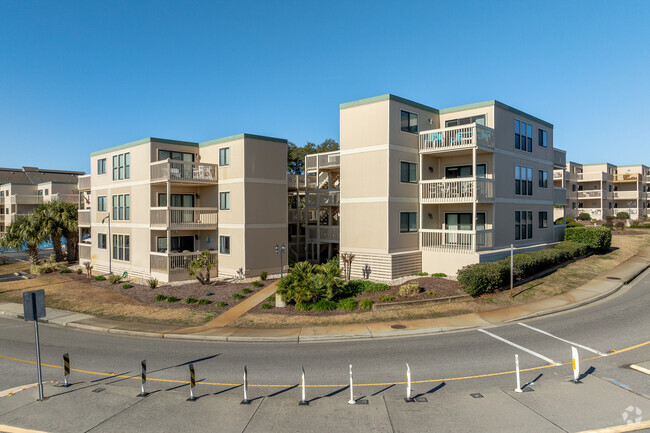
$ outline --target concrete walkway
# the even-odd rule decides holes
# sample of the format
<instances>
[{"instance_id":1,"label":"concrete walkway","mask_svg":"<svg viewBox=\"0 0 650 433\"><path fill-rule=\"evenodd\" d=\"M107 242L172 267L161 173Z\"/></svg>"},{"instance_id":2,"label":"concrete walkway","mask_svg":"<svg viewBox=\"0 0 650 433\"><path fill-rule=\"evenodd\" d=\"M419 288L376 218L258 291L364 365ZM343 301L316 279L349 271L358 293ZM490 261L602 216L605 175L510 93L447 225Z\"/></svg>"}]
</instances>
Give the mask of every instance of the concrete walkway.
<instances>
[{"instance_id":1,"label":"concrete walkway","mask_svg":"<svg viewBox=\"0 0 650 433\"><path fill-rule=\"evenodd\" d=\"M483 327L551 314L592 303L612 294L650 267L650 247L646 247L635 256L579 287L560 295L529 303L489 311L442 318L426 319L315 327L310 326L287 328L239 328L226 326L276 292L276 282L270 285L209 323L198 327L186 327L129 322L104 319L82 314L48 308L43 322L89 330L137 336L180 339L261 342L304 342L383 338L433 334L446 331ZM23 308L21 304L0 304L0 315L22 318Z\"/></svg>"}]
</instances>

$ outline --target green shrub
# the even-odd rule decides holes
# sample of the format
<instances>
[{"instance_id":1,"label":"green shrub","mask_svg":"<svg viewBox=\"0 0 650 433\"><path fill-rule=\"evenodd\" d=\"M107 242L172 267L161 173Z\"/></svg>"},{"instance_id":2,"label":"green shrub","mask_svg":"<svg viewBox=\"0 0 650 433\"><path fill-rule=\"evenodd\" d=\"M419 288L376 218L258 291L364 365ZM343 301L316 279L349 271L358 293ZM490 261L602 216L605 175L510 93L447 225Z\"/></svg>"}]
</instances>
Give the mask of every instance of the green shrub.
<instances>
[{"instance_id":1,"label":"green shrub","mask_svg":"<svg viewBox=\"0 0 650 433\"><path fill-rule=\"evenodd\" d=\"M271 295L273 296L269 296L266 300L266 302L274 302L275 300L275 295Z\"/></svg>"},{"instance_id":2,"label":"green shrub","mask_svg":"<svg viewBox=\"0 0 650 433\"><path fill-rule=\"evenodd\" d=\"M170 296L166 298L166 302L170 303L174 303L180 301L180 299L176 297L172 296Z\"/></svg>"},{"instance_id":3,"label":"green shrub","mask_svg":"<svg viewBox=\"0 0 650 433\"><path fill-rule=\"evenodd\" d=\"M427 294L431 296L435 297L436 295L435 291L429 291Z\"/></svg>"},{"instance_id":4,"label":"green shrub","mask_svg":"<svg viewBox=\"0 0 650 433\"><path fill-rule=\"evenodd\" d=\"M205 296L213 296L214 294L215 293L209 291L205 293Z\"/></svg>"},{"instance_id":5,"label":"green shrub","mask_svg":"<svg viewBox=\"0 0 650 433\"><path fill-rule=\"evenodd\" d=\"M399 287L398 291L398 295L401 296L406 297L410 297L415 296L420 293L420 289L419 285L417 281L410 281L405 284Z\"/></svg>"},{"instance_id":6,"label":"green shrub","mask_svg":"<svg viewBox=\"0 0 650 433\"><path fill-rule=\"evenodd\" d=\"M68 268L65 268L63 269L58 273L63 274L72 273L72 270Z\"/></svg>"},{"instance_id":7,"label":"green shrub","mask_svg":"<svg viewBox=\"0 0 650 433\"><path fill-rule=\"evenodd\" d=\"M121 280L121 275L109 275L108 280L111 284L116 284L120 282Z\"/></svg>"},{"instance_id":8,"label":"green shrub","mask_svg":"<svg viewBox=\"0 0 650 433\"><path fill-rule=\"evenodd\" d=\"M509 279L509 264L504 263L504 261L499 261L495 262L486 262L467 265L458 271L457 280L464 288L465 292L473 296L477 296L481 294L491 292L504 286Z\"/></svg>"},{"instance_id":9,"label":"green shrub","mask_svg":"<svg viewBox=\"0 0 650 433\"><path fill-rule=\"evenodd\" d=\"M431 276L434 277L439 277L443 278L447 276L447 274L443 273L432 273Z\"/></svg>"},{"instance_id":10,"label":"green shrub","mask_svg":"<svg viewBox=\"0 0 650 433\"><path fill-rule=\"evenodd\" d=\"M268 277L268 272L265 271L261 273L259 278L261 279L259 280L265 281Z\"/></svg>"},{"instance_id":11,"label":"green shrub","mask_svg":"<svg viewBox=\"0 0 650 433\"><path fill-rule=\"evenodd\" d=\"M78 268L76 271L77 274L80 275L84 272L83 271L81 268Z\"/></svg>"},{"instance_id":12,"label":"green shrub","mask_svg":"<svg viewBox=\"0 0 650 433\"><path fill-rule=\"evenodd\" d=\"M156 278L152 278L146 281L147 284L150 289L154 289L158 287L159 283L158 279Z\"/></svg>"},{"instance_id":13,"label":"green shrub","mask_svg":"<svg viewBox=\"0 0 650 433\"><path fill-rule=\"evenodd\" d=\"M257 287L262 287L262 283L258 281L253 281L251 284L252 287L259 288Z\"/></svg>"},{"instance_id":14,"label":"green shrub","mask_svg":"<svg viewBox=\"0 0 650 433\"><path fill-rule=\"evenodd\" d=\"M590 213L582 212L578 214L578 219L585 221L590 221L591 219Z\"/></svg>"},{"instance_id":15,"label":"green shrub","mask_svg":"<svg viewBox=\"0 0 650 433\"><path fill-rule=\"evenodd\" d=\"M132 285L127 283L128 284L123 284L122 287L122 289L129 289L133 287Z\"/></svg>"},{"instance_id":16,"label":"green shrub","mask_svg":"<svg viewBox=\"0 0 650 433\"><path fill-rule=\"evenodd\" d=\"M419 273L414 273L411 275L418 276L428 276L428 273L424 272L417 272Z\"/></svg>"},{"instance_id":17,"label":"green shrub","mask_svg":"<svg viewBox=\"0 0 650 433\"><path fill-rule=\"evenodd\" d=\"M650 224L643 224L635 223L630 225L631 228L637 228L646 229L650 228Z\"/></svg>"},{"instance_id":18,"label":"green shrub","mask_svg":"<svg viewBox=\"0 0 650 433\"><path fill-rule=\"evenodd\" d=\"M383 295L378 298L380 302L391 302L396 300L395 296L387 295Z\"/></svg>"},{"instance_id":19,"label":"green shrub","mask_svg":"<svg viewBox=\"0 0 650 433\"><path fill-rule=\"evenodd\" d=\"M340 277L341 271L339 267L338 257L336 257L321 265L312 265L307 262L300 262L295 264L287 275L279 281L277 292L285 302L291 303L308 302L308 303L315 302L321 299L334 300L347 296L350 290Z\"/></svg>"},{"instance_id":20,"label":"green shrub","mask_svg":"<svg viewBox=\"0 0 650 433\"><path fill-rule=\"evenodd\" d=\"M211 304L212 301L211 301L207 299L201 299L196 302L198 306L199 305L207 305Z\"/></svg>"},{"instance_id":21,"label":"green shrub","mask_svg":"<svg viewBox=\"0 0 650 433\"><path fill-rule=\"evenodd\" d=\"M301 311L308 311L312 309L313 305L312 303L302 301L304 302L297 302L295 306L296 310Z\"/></svg>"},{"instance_id":22,"label":"green shrub","mask_svg":"<svg viewBox=\"0 0 650 433\"><path fill-rule=\"evenodd\" d=\"M571 218L566 218L566 221L567 227L583 227L583 225L577 222L575 219ZM557 225L559 224L563 224L564 218L557 218L554 223Z\"/></svg>"},{"instance_id":23,"label":"green shrub","mask_svg":"<svg viewBox=\"0 0 650 433\"><path fill-rule=\"evenodd\" d=\"M583 256L588 254L590 250L589 246L585 244L580 243L571 241L562 241L553 248L558 249L566 250L570 254L570 258L574 258Z\"/></svg>"},{"instance_id":24,"label":"green shrub","mask_svg":"<svg viewBox=\"0 0 650 433\"><path fill-rule=\"evenodd\" d=\"M44 262L39 265L30 265L30 273L37 275L42 275L55 272L61 270L67 266L67 262L60 262L56 263L50 262Z\"/></svg>"},{"instance_id":25,"label":"green shrub","mask_svg":"<svg viewBox=\"0 0 650 433\"><path fill-rule=\"evenodd\" d=\"M198 302L197 299L196 299L192 297L189 297L184 300L184 303L189 304L193 304Z\"/></svg>"},{"instance_id":26,"label":"green shrub","mask_svg":"<svg viewBox=\"0 0 650 433\"><path fill-rule=\"evenodd\" d=\"M619 221L614 224L614 225L617 229L624 230L625 224L624 222L620 221Z\"/></svg>"},{"instance_id":27,"label":"green shrub","mask_svg":"<svg viewBox=\"0 0 650 433\"><path fill-rule=\"evenodd\" d=\"M360 309L369 310L371 309L374 303L371 299L367 298L363 298L359 303L359 307Z\"/></svg>"},{"instance_id":28,"label":"green shrub","mask_svg":"<svg viewBox=\"0 0 650 433\"><path fill-rule=\"evenodd\" d=\"M105 281L106 279L105 277L100 275L101 276L96 276L94 277L94 281Z\"/></svg>"},{"instance_id":29,"label":"green shrub","mask_svg":"<svg viewBox=\"0 0 650 433\"><path fill-rule=\"evenodd\" d=\"M168 298L165 295L159 294L154 298L155 303L156 302L159 302L164 301Z\"/></svg>"},{"instance_id":30,"label":"green shrub","mask_svg":"<svg viewBox=\"0 0 650 433\"><path fill-rule=\"evenodd\" d=\"M220 301L215 303L215 306L220 307L224 307L228 306L228 303L226 302Z\"/></svg>"},{"instance_id":31,"label":"green shrub","mask_svg":"<svg viewBox=\"0 0 650 433\"><path fill-rule=\"evenodd\" d=\"M354 298L345 298L339 301L338 301L337 305L338 309L350 311L355 310L358 308L358 301Z\"/></svg>"},{"instance_id":32,"label":"green shrub","mask_svg":"<svg viewBox=\"0 0 650 433\"><path fill-rule=\"evenodd\" d=\"M347 297L354 296L358 295L362 293L369 293L385 291L390 289L389 285L374 282L366 280L353 280L346 283L346 287Z\"/></svg>"},{"instance_id":33,"label":"green shrub","mask_svg":"<svg viewBox=\"0 0 650 433\"><path fill-rule=\"evenodd\" d=\"M621 211L623 212L618 212L616 215L617 218L625 219L629 219L630 217L628 212Z\"/></svg>"},{"instance_id":34,"label":"green shrub","mask_svg":"<svg viewBox=\"0 0 650 433\"><path fill-rule=\"evenodd\" d=\"M312 310L317 311L331 311L336 309L338 304L334 301L329 300L325 299L321 299L313 304L312 309Z\"/></svg>"},{"instance_id":35,"label":"green shrub","mask_svg":"<svg viewBox=\"0 0 650 433\"><path fill-rule=\"evenodd\" d=\"M612 232L610 228L604 227L591 227L567 228L565 232L565 241L572 241L588 245L592 249L601 252L607 251L611 245Z\"/></svg>"},{"instance_id":36,"label":"green shrub","mask_svg":"<svg viewBox=\"0 0 650 433\"><path fill-rule=\"evenodd\" d=\"M270 309L274 308L274 306L270 304L266 303L261 306L262 309Z\"/></svg>"},{"instance_id":37,"label":"green shrub","mask_svg":"<svg viewBox=\"0 0 650 433\"><path fill-rule=\"evenodd\" d=\"M242 289L240 293L244 294L251 293L252 291L252 290L248 288L243 288L245 289Z\"/></svg>"},{"instance_id":38,"label":"green shrub","mask_svg":"<svg viewBox=\"0 0 650 433\"><path fill-rule=\"evenodd\" d=\"M240 300L245 298L242 294L236 293L235 293L230 296L231 298L236 300Z\"/></svg>"}]
</instances>

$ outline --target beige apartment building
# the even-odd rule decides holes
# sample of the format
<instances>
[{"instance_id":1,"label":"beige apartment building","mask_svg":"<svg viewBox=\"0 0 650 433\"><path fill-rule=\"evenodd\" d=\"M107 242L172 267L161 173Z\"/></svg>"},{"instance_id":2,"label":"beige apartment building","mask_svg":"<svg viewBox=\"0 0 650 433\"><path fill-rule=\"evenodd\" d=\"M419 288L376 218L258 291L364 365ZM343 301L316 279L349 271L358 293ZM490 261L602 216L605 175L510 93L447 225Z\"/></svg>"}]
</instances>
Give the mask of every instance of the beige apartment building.
<instances>
[{"instance_id":1,"label":"beige apartment building","mask_svg":"<svg viewBox=\"0 0 650 433\"><path fill-rule=\"evenodd\" d=\"M554 170L554 183L558 186L564 186L567 192L566 213L568 217L576 218L580 213L588 213L592 219L603 220L609 216L615 216L620 212L627 212L631 219L639 219L648 215L650 179L650 168L644 165L635 165L617 166L611 163L581 164L569 161L565 168Z\"/></svg>"},{"instance_id":2,"label":"beige apartment building","mask_svg":"<svg viewBox=\"0 0 650 433\"><path fill-rule=\"evenodd\" d=\"M80 247L80 262L91 261L95 269L104 272L128 272L130 276L145 278L154 277L165 282L189 279L187 267L201 250L209 250L218 263L218 277L253 277L264 271L278 274L280 265L274 246L287 244L287 140L241 133L235 136L200 143L150 138L91 153L91 174L79 178L79 189L84 197L79 212L79 224L83 241Z\"/></svg>"},{"instance_id":3,"label":"beige apartment building","mask_svg":"<svg viewBox=\"0 0 650 433\"><path fill-rule=\"evenodd\" d=\"M563 239L565 225L553 225L554 206L566 206L566 190L553 184L553 170L566 165L565 151L554 148L552 124L495 100L445 109L438 109L388 94L340 105L340 251L355 254L351 272L354 278L391 279L421 271L454 274L464 265L497 259L507 255L511 244L520 250L535 248Z\"/></svg>"},{"instance_id":4,"label":"beige apartment building","mask_svg":"<svg viewBox=\"0 0 650 433\"><path fill-rule=\"evenodd\" d=\"M83 175L85 172L44 169L40 169L36 167L23 167L21 168L0 168L0 236L5 232L7 227L19 217L33 212L40 204L56 200L66 202L77 203L78 199L77 180L78 176Z\"/></svg>"}]
</instances>

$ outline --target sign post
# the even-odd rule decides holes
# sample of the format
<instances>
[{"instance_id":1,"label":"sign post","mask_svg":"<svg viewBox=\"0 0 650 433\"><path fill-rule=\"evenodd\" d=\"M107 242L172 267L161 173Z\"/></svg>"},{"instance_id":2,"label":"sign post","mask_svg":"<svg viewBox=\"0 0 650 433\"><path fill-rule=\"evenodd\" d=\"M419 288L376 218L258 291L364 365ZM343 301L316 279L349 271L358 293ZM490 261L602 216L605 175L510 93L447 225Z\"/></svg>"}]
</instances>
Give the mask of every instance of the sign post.
<instances>
[{"instance_id":1,"label":"sign post","mask_svg":"<svg viewBox=\"0 0 650 433\"><path fill-rule=\"evenodd\" d=\"M45 301L44 290L42 289L23 293L24 320L28 321L32 320L34 323L36 348L37 364L38 381L39 397L38 401L44 401L42 377L40 351L40 344L38 326L38 319L46 316Z\"/></svg>"},{"instance_id":2,"label":"sign post","mask_svg":"<svg viewBox=\"0 0 650 433\"><path fill-rule=\"evenodd\" d=\"M513 244L511 244L510 251L510 297L513 297L514 277L514 262L513 264L514 258L514 248Z\"/></svg>"}]
</instances>

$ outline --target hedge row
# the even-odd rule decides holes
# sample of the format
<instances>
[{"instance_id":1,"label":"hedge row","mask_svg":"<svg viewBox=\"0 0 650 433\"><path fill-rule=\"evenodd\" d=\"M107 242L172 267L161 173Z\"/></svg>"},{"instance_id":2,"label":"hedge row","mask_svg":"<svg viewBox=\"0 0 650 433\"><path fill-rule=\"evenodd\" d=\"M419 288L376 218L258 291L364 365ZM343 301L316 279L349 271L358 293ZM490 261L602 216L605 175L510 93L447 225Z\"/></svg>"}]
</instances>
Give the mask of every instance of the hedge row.
<instances>
[{"instance_id":1,"label":"hedge row","mask_svg":"<svg viewBox=\"0 0 650 433\"><path fill-rule=\"evenodd\" d=\"M567 228L565 232L565 240L585 244L595 251L606 251L611 247L612 231L609 227L599 226L601 227L583 227Z\"/></svg>"},{"instance_id":2,"label":"hedge row","mask_svg":"<svg viewBox=\"0 0 650 433\"><path fill-rule=\"evenodd\" d=\"M527 253L515 254L513 258L514 278L523 279L576 257L586 255L590 250L589 245L568 241L564 241L553 248ZM472 296L476 296L499 289L509 284L510 274L510 257L499 261L478 263L463 267L458 273L457 279L459 283L463 285L466 292Z\"/></svg>"}]
</instances>

